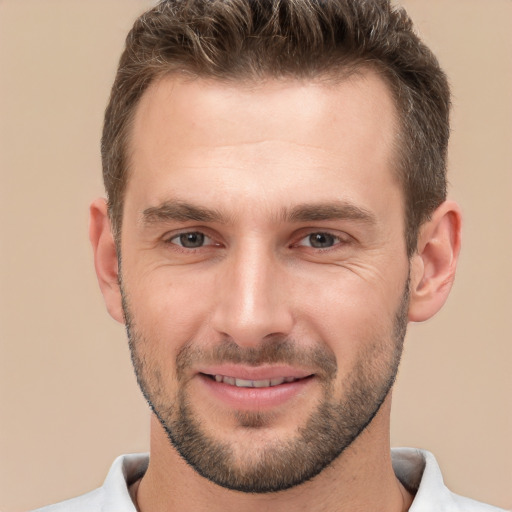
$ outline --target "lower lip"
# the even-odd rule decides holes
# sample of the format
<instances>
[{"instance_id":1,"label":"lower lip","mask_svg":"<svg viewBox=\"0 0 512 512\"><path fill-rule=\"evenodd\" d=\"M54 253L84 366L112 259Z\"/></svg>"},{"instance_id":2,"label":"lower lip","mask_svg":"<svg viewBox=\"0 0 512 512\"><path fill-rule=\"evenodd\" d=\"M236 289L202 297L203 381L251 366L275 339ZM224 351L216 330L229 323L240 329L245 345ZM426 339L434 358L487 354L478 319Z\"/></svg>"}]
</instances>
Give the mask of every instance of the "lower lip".
<instances>
[{"instance_id":1,"label":"lower lip","mask_svg":"<svg viewBox=\"0 0 512 512\"><path fill-rule=\"evenodd\" d=\"M213 396L223 402L230 407L240 410L251 410L253 411L272 408L282 405L292 400L305 392L306 387L312 385L315 377L309 377L292 382L280 384L276 386L259 388L239 387L216 381L209 377L199 374L199 379L202 383Z\"/></svg>"}]
</instances>

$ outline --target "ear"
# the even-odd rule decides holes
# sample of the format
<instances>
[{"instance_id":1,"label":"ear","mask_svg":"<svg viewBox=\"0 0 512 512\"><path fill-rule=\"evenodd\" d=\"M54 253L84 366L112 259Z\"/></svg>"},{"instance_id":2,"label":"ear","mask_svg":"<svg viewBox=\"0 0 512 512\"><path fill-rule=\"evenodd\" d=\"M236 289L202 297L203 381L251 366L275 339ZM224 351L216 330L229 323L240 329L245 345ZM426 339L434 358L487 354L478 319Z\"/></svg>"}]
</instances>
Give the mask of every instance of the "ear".
<instances>
[{"instance_id":1,"label":"ear","mask_svg":"<svg viewBox=\"0 0 512 512\"><path fill-rule=\"evenodd\" d=\"M444 201L434 212L430 220L421 227L418 238L417 252L413 256L411 262L411 277L410 300L408 316L410 321L420 322L429 319L439 311L447 299L453 283L461 244L461 214L459 206L451 201Z\"/></svg>"},{"instance_id":2,"label":"ear","mask_svg":"<svg viewBox=\"0 0 512 512\"><path fill-rule=\"evenodd\" d=\"M118 260L116 246L112 233L110 220L108 215L106 199L101 198L94 201L90 207L90 215L89 238L93 248L95 268L100 288L104 298L108 312L117 321L124 324L124 319L119 281L118 268Z\"/></svg>"}]
</instances>

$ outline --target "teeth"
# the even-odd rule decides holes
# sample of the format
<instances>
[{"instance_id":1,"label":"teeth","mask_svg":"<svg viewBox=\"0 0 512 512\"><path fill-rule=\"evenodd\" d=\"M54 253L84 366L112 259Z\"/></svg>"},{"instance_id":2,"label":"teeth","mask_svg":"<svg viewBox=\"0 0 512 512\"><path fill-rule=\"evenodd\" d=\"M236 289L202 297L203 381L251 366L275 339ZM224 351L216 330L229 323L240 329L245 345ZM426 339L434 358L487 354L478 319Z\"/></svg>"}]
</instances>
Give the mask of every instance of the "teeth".
<instances>
[{"instance_id":1,"label":"teeth","mask_svg":"<svg viewBox=\"0 0 512 512\"><path fill-rule=\"evenodd\" d=\"M254 387L254 383L255 381L246 380L242 379L235 379L235 385L238 387Z\"/></svg>"},{"instance_id":2,"label":"teeth","mask_svg":"<svg viewBox=\"0 0 512 512\"><path fill-rule=\"evenodd\" d=\"M271 385L271 381L267 379L266 380L262 380L250 381L248 382L252 382L253 386L258 388L261 387L268 387ZM237 381L237 386L239 385Z\"/></svg>"},{"instance_id":3,"label":"teeth","mask_svg":"<svg viewBox=\"0 0 512 512\"><path fill-rule=\"evenodd\" d=\"M216 382L221 382L238 387L251 388L259 388L276 386L285 383L293 382L299 379L292 377L281 377L270 379L254 380L250 380L242 379L226 376L219 375L215 375L214 378Z\"/></svg>"}]
</instances>

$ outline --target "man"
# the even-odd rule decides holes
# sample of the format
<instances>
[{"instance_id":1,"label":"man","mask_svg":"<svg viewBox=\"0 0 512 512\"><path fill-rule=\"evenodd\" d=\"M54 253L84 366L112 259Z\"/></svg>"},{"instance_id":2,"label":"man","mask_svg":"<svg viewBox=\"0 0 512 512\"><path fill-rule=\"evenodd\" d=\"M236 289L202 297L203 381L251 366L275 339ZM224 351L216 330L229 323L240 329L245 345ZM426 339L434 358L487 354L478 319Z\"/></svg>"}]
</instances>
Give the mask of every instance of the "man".
<instances>
[{"instance_id":1,"label":"man","mask_svg":"<svg viewBox=\"0 0 512 512\"><path fill-rule=\"evenodd\" d=\"M110 315L126 325L134 367L140 387L152 410L151 456L124 456L115 461L103 488L46 510L137 510L144 511L281 510L480 511L497 509L451 494L444 486L433 455L413 449L389 450L390 400L408 322L430 319L444 305L453 281L460 245L460 210L446 199L445 159L449 133L449 88L434 56L415 36L406 14L383 0L351 1L184 0L163 2L137 20L128 38L106 113L102 146L104 178L108 199L92 203L90 235L98 278Z\"/></svg>"}]
</instances>

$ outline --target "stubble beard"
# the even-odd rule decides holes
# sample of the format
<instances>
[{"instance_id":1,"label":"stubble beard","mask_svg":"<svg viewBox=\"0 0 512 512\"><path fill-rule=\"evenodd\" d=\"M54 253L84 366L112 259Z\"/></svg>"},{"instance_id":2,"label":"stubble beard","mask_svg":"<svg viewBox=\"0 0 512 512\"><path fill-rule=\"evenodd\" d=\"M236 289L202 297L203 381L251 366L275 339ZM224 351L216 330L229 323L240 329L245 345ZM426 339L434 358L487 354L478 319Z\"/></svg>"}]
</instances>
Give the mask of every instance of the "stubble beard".
<instances>
[{"instance_id":1,"label":"stubble beard","mask_svg":"<svg viewBox=\"0 0 512 512\"><path fill-rule=\"evenodd\" d=\"M305 351L290 339L274 338L260 348L243 349L228 339L207 354L189 344L178 353L176 362L178 390L174 398L166 394L163 378L154 361L149 360L144 350L150 343L137 329L129 307L127 296L122 289L124 312L131 356L137 379L143 394L168 436L169 441L185 461L201 475L216 484L232 490L253 493L278 492L304 483L317 475L337 458L362 433L374 418L394 384L400 360L407 326L407 310L409 301L408 282L395 315L390 346L389 334L384 334L385 339L375 340L359 355L357 362L342 384L344 396L335 398L335 378L338 370L334 354L322 345L313 350ZM318 369L322 384L322 398L304 425L298 427L292 438L276 442L267 441L257 448L252 444L237 452L226 442L222 442L207 433L194 411L184 376L192 361L238 362L250 365L266 363L307 364ZM271 420L271 415L256 411L241 411L236 413L238 428L252 429L255 432L266 427ZM243 451L245 458L242 461L238 452Z\"/></svg>"}]
</instances>

